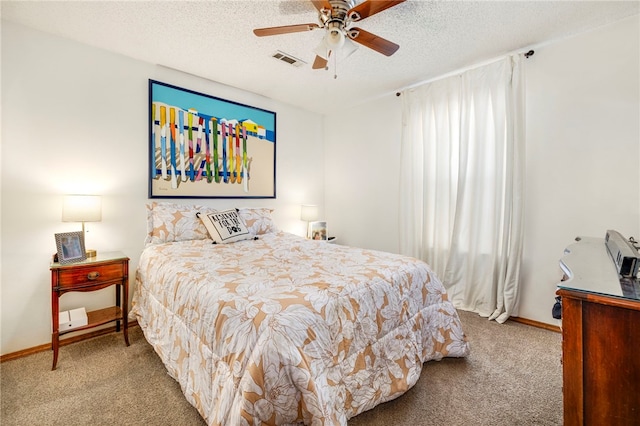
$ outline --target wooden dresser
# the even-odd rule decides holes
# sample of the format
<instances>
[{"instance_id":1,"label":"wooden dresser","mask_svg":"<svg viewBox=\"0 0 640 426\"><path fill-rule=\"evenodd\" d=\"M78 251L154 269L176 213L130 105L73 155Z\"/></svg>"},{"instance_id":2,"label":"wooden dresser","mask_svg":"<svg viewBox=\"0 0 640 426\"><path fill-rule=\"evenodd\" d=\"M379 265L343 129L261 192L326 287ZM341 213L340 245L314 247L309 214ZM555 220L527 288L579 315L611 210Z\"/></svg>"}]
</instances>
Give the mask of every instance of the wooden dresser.
<instances>
[{"instance_id":1,"label":"wooden dresser","mask_svg":"<svg viewBox=\"0 0 640 426\"><path fill-rule=\"evenodd\" d=\"M637 280L620 280L605 245L604 238L581 238L566 249L560 264L566 277L558 286L557 294L562 297L563 373L564 426L579 425L640 425L640 292Z\"/></svg>"}]
</instances>

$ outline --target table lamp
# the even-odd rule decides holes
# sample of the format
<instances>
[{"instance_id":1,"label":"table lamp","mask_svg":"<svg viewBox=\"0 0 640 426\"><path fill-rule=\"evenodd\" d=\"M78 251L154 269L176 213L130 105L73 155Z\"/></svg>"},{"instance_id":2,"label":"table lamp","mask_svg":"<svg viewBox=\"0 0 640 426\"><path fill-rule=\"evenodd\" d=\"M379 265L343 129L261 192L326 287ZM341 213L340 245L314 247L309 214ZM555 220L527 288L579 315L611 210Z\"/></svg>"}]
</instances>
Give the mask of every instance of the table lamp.
<instances>
[{"instance_id":1,"label":"table lamp","mask_svg":"<svg viewBox=\"0 0 640 426\"><path fill-rule=\"evenodd\" d=\"M66 195L63 200L62 221L65 222L82 222L82 234L84 239L85 233L85 222L97 222L101 221L101 197L96 195ZM86 257L95 257L97 254L96 250L86 249Z\"/></svg>"},{"instance_id":2,"label":"table lamp","mask_svg":"<svg viewBox=\"0 0 640 426\"><path fill-rule=\"evenodd\" d=\"M302 204L301 207L301 217L300 215L301 220L307 222L307 238L310 238L309 222L317 220L318 214L318 205L310 205Z\"/></svg>"}]
</instances>

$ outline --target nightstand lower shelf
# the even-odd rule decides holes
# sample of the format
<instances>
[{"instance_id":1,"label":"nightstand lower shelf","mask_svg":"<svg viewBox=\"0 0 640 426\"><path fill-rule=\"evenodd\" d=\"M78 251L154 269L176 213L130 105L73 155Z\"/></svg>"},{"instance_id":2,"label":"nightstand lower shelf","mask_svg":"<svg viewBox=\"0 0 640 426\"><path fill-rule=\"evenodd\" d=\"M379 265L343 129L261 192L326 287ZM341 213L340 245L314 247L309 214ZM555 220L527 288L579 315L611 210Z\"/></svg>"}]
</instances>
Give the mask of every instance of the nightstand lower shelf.
<instances>
[{"instance_id":1,"label":"nightstand lower shelf","mask_svg":"<svg viewBox=\"0 0 640 426\"><path fill-rule=\"evenodd\" d=\"M122 308L115 306L110 307L98 310L87 312L88 324L83 326L74 328L69 330L59 331L59 336L69 333L91 328L110 323L111 322L118 321L116 325L116 331L120 331L120 322L123 318ZM129 336L124 336L127 341Z\"/></svg>"}]
</instances>

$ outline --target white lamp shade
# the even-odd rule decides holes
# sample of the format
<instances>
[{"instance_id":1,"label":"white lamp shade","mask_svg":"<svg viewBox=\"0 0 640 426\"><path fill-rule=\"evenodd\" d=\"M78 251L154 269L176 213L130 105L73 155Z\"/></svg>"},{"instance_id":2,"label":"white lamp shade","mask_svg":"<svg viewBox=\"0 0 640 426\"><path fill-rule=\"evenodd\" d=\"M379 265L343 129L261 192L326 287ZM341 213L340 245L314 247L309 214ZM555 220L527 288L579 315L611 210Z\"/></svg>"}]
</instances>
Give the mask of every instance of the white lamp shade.
<instances>
[{"instance_id":1,"label":"white lamp shade","mask_svg":"<svg viewBox=\"0 0 640 426\"><path fill-rule=\"evenodd\" d=\"M309 222L309 221L313 221L317 220L318 214L318 206L314 205L302 205L301 208L301 220Z\"/></svg>"},{"instance_id":2,"label":"white lamp shade","mask_svg":"<svg viewBox=\"0 0 640 426\"><path fill-rule=\"evenodd\" d=\"M345 42L343 47L341 50L342 55L342 59L345 59L352 55L358 48L358 46L353 42L349 39L345 39Z\"/></svg>"},{"instance_id":3,"label":"white lamp shade","mask_svg":"<svg viewBox=\"0 0 640 426\"><path fill-rule=\"evenodd\" d=\"M328 49L333 50L337 50L341 48L345 43L345 36L343 32L338 28L332 28L327 31L325 36L324 41Z\"/></svg>"},{"instance_id":4,"label":"white lamp shade","mask_svg":"<svg viewBox=\"0 0 640 426\"><path fill-rule=\"evenodd\" d=\"M101 197L96 195L66 195L63 200L62 219L63 222L97 222L101 221Z\"/></svg>"},{"instance_id":5,"label":"white lamp shade","mask_svg":"<svg viewBox=\"0 0 640 426\"><path fill-rule=\"evenodd\" d=\"M330 51L327 47L323 39L318 46L314 49L314 53L318 56L326 60L328 60Z\"/></svg>"}]
</instances>

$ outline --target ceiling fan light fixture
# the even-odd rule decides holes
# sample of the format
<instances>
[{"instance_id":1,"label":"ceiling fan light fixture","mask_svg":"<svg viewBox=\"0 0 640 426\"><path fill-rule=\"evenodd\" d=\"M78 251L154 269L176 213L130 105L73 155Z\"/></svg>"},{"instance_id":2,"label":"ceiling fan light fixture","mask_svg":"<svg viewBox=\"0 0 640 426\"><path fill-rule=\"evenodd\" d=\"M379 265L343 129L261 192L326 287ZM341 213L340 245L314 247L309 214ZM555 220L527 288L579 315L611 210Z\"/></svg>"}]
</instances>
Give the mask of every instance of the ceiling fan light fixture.
<instances>
[{"instance_id":1,"label":"ceiling fan light fixture","mask_svg":"<svg viewBox=\"0 0 640 426\"><path fill-rule=\"evenodd\" d=\"M326 60L328 59L329 55L329 50L326 44L323 39L318 46L314 49L314 53L318 56Z\"/></svg>"},{"instance_id":2,"label":"ceiling fan light fixture","mask_svg":"<svg viewBox=\"0 0 640 426\"><path fill-rule=\"evenodd\" d=\"M341 29L337 27L333 27L328 30L324 38L324 42L329 50L338 50L344 45L345 41L345 35Z\"/></svg>"},{"instance_id":3,"label":"ceiling fan light fixture","mask_svg":"<svg viewBox=\"0 0 640 426\"><path fill-rule=\"evenodd\" d=\"M343 48L342 51L342 58L345 59L352 55L358 48L358 47L355 43L348 39L345 39L345 43Z\"/></svg>"}]
</instances>

